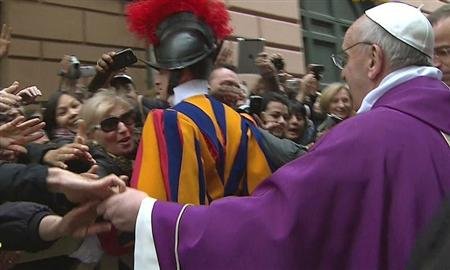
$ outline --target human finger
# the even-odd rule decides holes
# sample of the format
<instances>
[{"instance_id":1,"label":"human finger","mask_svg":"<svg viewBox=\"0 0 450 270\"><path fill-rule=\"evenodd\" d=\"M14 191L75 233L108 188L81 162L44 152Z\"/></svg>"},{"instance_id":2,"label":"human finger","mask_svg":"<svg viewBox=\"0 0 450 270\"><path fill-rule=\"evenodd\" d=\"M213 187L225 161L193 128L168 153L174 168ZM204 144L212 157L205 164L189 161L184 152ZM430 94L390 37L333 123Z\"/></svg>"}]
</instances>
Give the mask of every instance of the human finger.
<instances>
[{"instance_id":1,"label":"human finger","mask_svg":"<svg viewBox=\"0 0 450 270\"><path fill-rule=\"evenodd\" d=\"M64 225L65 235L71 235L78 238L84 238L87 234L91 225L94 224L95 220L97 217L96 209L99 202L97 201L90 201L86 203L73 209L63 217Z\"/></svg>"},{"instance_id":2,"label":"human finger","mask_svg":"<svg viewBox=\"0 0 450 270\"><path fill-rule=\"evenodd\" d=\"M25 136L34 134L35 133L38 131L42 131L42 129L45 125L45 122L44 122L37 118L34 118L23 122L16 126L20 129L23 130L22 132ZM41 137L44 135L43 132L40 132L41 134L40 138Z\"/></svg>"},{"instance_id":3,"label":"human finger","mask_svg":"<svg viewBox=\"0 0 450 270\"><path fill-rule=\"evenodd\" d=\"M0 126L2 126L8 128L14 127L18 127L25 119L25 117L23 116L19 116L15 118L10 122L6 123L6 124Z\"/></svg>"},{"instance_id":4,"label":"human finger","mask_svg":"<svg viewBox=\"0 0 450 270\"><path fill-rule=\"evenodd\" d=\"M0 93L0 97L3 103L8 103L10 105L17 105L22 99L22 97L14 94L9 93L5 91Z\"/></svg>"},{"instance_id":5,"label":"human finger","mask_svg":"<svg viewBox=\"0 0 450 270\"><path fill-rule=\"evenodd\" d=\"M0 112L4 112L10 110L12 107L9 105L1 102L1 99L0 101Z\"/></svg>"},{"instance_id":6,"label":"human finger","mask_svg":"<svg viewBox=\"0 0 450 270\"><path fill-rule=\"evenodd\" d=\"M94 183L97 187L94 191L96 197L104 199L110 196L124 191L126 188L125 182L115 175L111 174L96 181Z\"/></svg>"},{"instance_id":7,"label":"human finger","mask_svg":"<svg viewBox=\"0 0 450 270\"><path fill-rule=\"evenodd\" d=\"M27 153L27 149L24 146L16 144L11 144L5 147L7 148L5 149L9 150L19 153L25 154Z\"/></svg>"},{"instance_id":8,"label":"human finger","mask_svg":"<svg viewBox=\"0 0 450 270\"><path fill-rule=\"evenodd\" d=\"M82 144L86 144L87 136L86 125L84 120L80 119L77 123L78 127L77 128L77 133L74 140L74 143Z\"/></svg>"},{"instance_id":9,"label":"human finger","mask_svg":"<svg viewBox=\"0 0 450 270\"><path fill-rule=\"evenodd\" d=\"M15 94L19 91L19 85L20 85L18 81L15 81L8 87L1 90L4 91L8 93Z\"/></svg>"},{"instance_id":10,"label":"human finger","mask_svg":"<svg viewBox=\"0 0 450 270\"><path fill-rule=\"evenodd\" d=\"M12 121L13 124L17 126L17 127L21 129L25 129L30 127L35 126L41 123L42 122L40 119L36 118L30 119L26 121L23 121L26 118L22 116L19 117L16 117L18 118L14 119L18 121ZM21 121L16 119L19 119L20 117L22 121Z\"/></svg>"},{"instance_id":11,"label":"human finger","mask_svg":"<svg viewBox=\"0 0 450 270\"><path fill-rule=\"evenodd\" d=\"M92 174L97 175L99 167L98 165L94 165L86 172Z\"/></svg>"},{"instance_id":12,"label":"human finger","mask_svg":"<svg viewBox=\"0 0 450 270\"><path fill-rule=\"evenodd\" d=\"M269 130L270 129L276 128L280 126L281 126L281 124L277 122L273 121L269 121L268 123L267 121L264 127L264 128Z\"/></svg>"},{"instance_id":13,"label":"human finger","mask_svg":"<svg viewBox=\"0 0 450 270\"><path fill-rule=\"evenodd\" d=\"M21 90L16 94L21 97L29 103L30 102L37 98L38 96L42 96L42 94L40 90L36 87L34 86L32 86Z\"/></svg>"},{"instance_id":14,"label":"human finger","mask_svg":"<svg viewBox=\"0 0 450 270\"><path fill-rule=\"evenodd\" d=\"M89 147L87 145L78 143L71 143L65 145L60 148L59 149L63 150L63 148L65 152L69 151L71 153L79 153L89 151Z\"/></svg>"},{"instance_id":15,"label":"human finger","mask_svg":"<svg viewBox=\"0 0 450 270\"><path fill-rule=\"evenodd\" d=\"M99 66L105 69L109 69L109 65L113 63L113 59L112 56L116 53L112 52L107 53L103 54L97 63Z\"/></svg>"},{"instance_id":16,"label":"human finger","mask_svg":"<svg viewBox=\"0 0 450 270\"><path fill-rule=\"evenodd\" d=\"M86 236L96 235L97 234L111 231L112 227L112 224L109 222L103 221L105 222L96 222L88 226L87 230L86 231Z\"/></svg>"},{"instance_id":17,"label":"human finger","mask_svg":"<svg viewBox=\"0 0 450 270\"><path fill-rule=\"evenodd\" d=\"M35 86L34 86L32 87L31 88L32 94L35 96L42 96L42 92Z\"/></svg>"},{"instance_id":18,"label":"human finger","mask_svg":"<svg viewBox=\"0 0 450 270\"><path fill-rule=\"evenodd\" d=\"M61 168L63 169L67 169L68 166L62 161L56 161L51 164L55 167Z\"/></svg>"},{"instance_id":19,"label":"human finger","mask_svg":"<svg viewBox=\"0 0 450 270\"><path fill-rule=\"evenodd\" d=\"M58 153L57 156L58 161L62 161L63 162L74 159L76 156L76 154L72 153Z\"/></svg>"},{"instance_id":20,"label":"human finger","mask_svg":"<svg viewBox=\"0 0 450 270\"><path fill-rule=\"evenodd\" d=\"M45 134L44 132L40 130L32 133L24 137L24 143L27 144L27 143L35 141L43 137ZM42 129L43 125L42 127L39 129Z\"/></svg>"},{"instance_id":21,"label":"human finger","mask_svg":"<svg viewBox=\"0 0 450 270\"><path fill-rule=\"evenodd\" d=\"M98 167L98 165L93 165L87 172L83 173L82 172L82 176L87 178L89 180L95 180L99 179L99 177L97 173Z\"/></svg>"},{"instance_id":22,"label":"human finger","mask_svg":"<svg viewBox=\"0 0 450 270\"><path fill-rule=\"evenodd\" d=\"M259 53L257 57L263 58L265 58L263 59L268 58L268 54L266 52L262 52L260 53Z\"/></svg>"}]
</instances>

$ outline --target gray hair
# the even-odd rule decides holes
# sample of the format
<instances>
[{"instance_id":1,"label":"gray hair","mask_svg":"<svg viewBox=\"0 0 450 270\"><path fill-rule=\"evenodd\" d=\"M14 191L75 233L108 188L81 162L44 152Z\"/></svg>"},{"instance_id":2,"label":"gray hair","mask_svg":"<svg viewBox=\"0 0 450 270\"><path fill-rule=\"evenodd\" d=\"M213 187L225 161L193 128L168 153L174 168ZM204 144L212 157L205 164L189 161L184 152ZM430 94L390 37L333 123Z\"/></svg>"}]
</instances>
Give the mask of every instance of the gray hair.
<instances>
[{"instance_id":1,"label":"gray hair","mask_svg":"<svg viewBox=\"0 0 450 270\"><path fill-rule=\"evenodd\" d=\"M418 50L394 37L392 35L370 19L368 18L361 21L359 33L362 41L372 42L379 45L383 50L389 63L389 66L392 71L409 66L432 66L432 59Z\"/></svg>"},{"instance_id":2,"label":"gray hair","mask_svg":"<svg viewBox=\"0 0 450 270\"><path fill-rule=\"evenodd\" d=\"M131 104L123 97L119 95L117 95L115 91L111 89L100 89L94 96L85 101L82 108L80 115L85 122L88 135L89 137L93 131L95 126L107 115L115 108L120 107L128 110L133 108Z\"/></svg>"}]
</instances>

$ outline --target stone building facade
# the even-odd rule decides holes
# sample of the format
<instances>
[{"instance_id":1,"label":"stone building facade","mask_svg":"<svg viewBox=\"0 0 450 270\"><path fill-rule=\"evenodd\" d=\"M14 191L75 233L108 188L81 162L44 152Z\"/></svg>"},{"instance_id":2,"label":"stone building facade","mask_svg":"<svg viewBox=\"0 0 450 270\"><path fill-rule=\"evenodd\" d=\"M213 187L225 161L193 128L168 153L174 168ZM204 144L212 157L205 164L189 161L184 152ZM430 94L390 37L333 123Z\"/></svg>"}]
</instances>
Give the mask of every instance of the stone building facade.
<instances>
[{"instance_id":1,"label":"stone building facade","mask_svg":"<svg viewBox=\"0 0 450 270\"><path fill-rule=\"evenodd\" d=\"M148 58L146 43L137 40L128 32L123 12L124 6L128 1L120 0L0 0L0 21L13 27L12 40L9 56L0 63L0 82L3 87L18 79L25 86L35 84L44 92L44 99L58 88L59 80L57 74L60 67L59 62L63 54L72 54L77 56L83 65L93 65L102 53L112 50L117 50L132 47L140 58ZM301 3L297 0L224 0L230 11L234 33L229 39L232 47L236 49L236 37L255 38L264 38L266 42L266 51L270 53L277 52L285 56L288 72L298 75L305 74L305 53L303 44L302 25L300 21ZM144 65L138 64L127 70L133 77L139 90L145 94L150 94L152 72ZM428 13L449 0L406 0L414 5L424 4L424 11ZM365 1L363 0L315 0L319 1ZM235 64L237 60L236 52L232 57Z\"/></svg>"}]
</instances>

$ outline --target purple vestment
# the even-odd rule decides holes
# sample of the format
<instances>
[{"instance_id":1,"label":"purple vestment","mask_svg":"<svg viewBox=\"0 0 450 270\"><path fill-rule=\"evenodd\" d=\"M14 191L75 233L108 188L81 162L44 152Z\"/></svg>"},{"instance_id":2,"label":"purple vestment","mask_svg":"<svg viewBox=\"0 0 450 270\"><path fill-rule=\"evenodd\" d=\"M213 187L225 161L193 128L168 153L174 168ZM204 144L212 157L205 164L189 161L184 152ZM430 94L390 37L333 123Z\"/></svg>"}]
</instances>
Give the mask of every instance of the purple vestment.
<instances>
[{"instance_id":1,"label":"purple vestment","mask_svg":"<svg viewBox=\"0 0 450 270\"><path fill-rule=\"evenodd\" d=\"M336 126L318 142L311 152L279 169L248 197L229 197L215 201L209 206L189 206L183 214L180 222L178 254L182 269L353 269L357 270L384 269L398 270L404 269L418 233L423 229L450 189L450 149L440 131L450 134L450 90L440 81L427 77L418 77L396 87L381 97L370 111L356 116ZM177 204L157 201L153 209L152 218L153 235L161 269L175 269L174 241L176 221L182 206Z\"/></svg>"}]
</instances>

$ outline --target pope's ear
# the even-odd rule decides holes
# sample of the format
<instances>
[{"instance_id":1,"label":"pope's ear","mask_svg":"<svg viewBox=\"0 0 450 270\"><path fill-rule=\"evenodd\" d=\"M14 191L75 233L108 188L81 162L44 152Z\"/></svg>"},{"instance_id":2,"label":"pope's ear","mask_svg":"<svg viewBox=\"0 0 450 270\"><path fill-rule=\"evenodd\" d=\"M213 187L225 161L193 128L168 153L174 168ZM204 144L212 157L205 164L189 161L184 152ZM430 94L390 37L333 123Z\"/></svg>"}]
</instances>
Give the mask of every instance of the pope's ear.
<instances>
[{"instance_id":1,"label":"pope's ear","mask_svg":"<svg viewBox=\"0 0 450 270\"><path fill-rule=\"evenodd\" d=\"M385 64L385 60L383 51L380 46L376 44L372 44L371 50L369 67L368 76L370 79L375 80L383 71Z\"/></svg>"}]
</instances>

